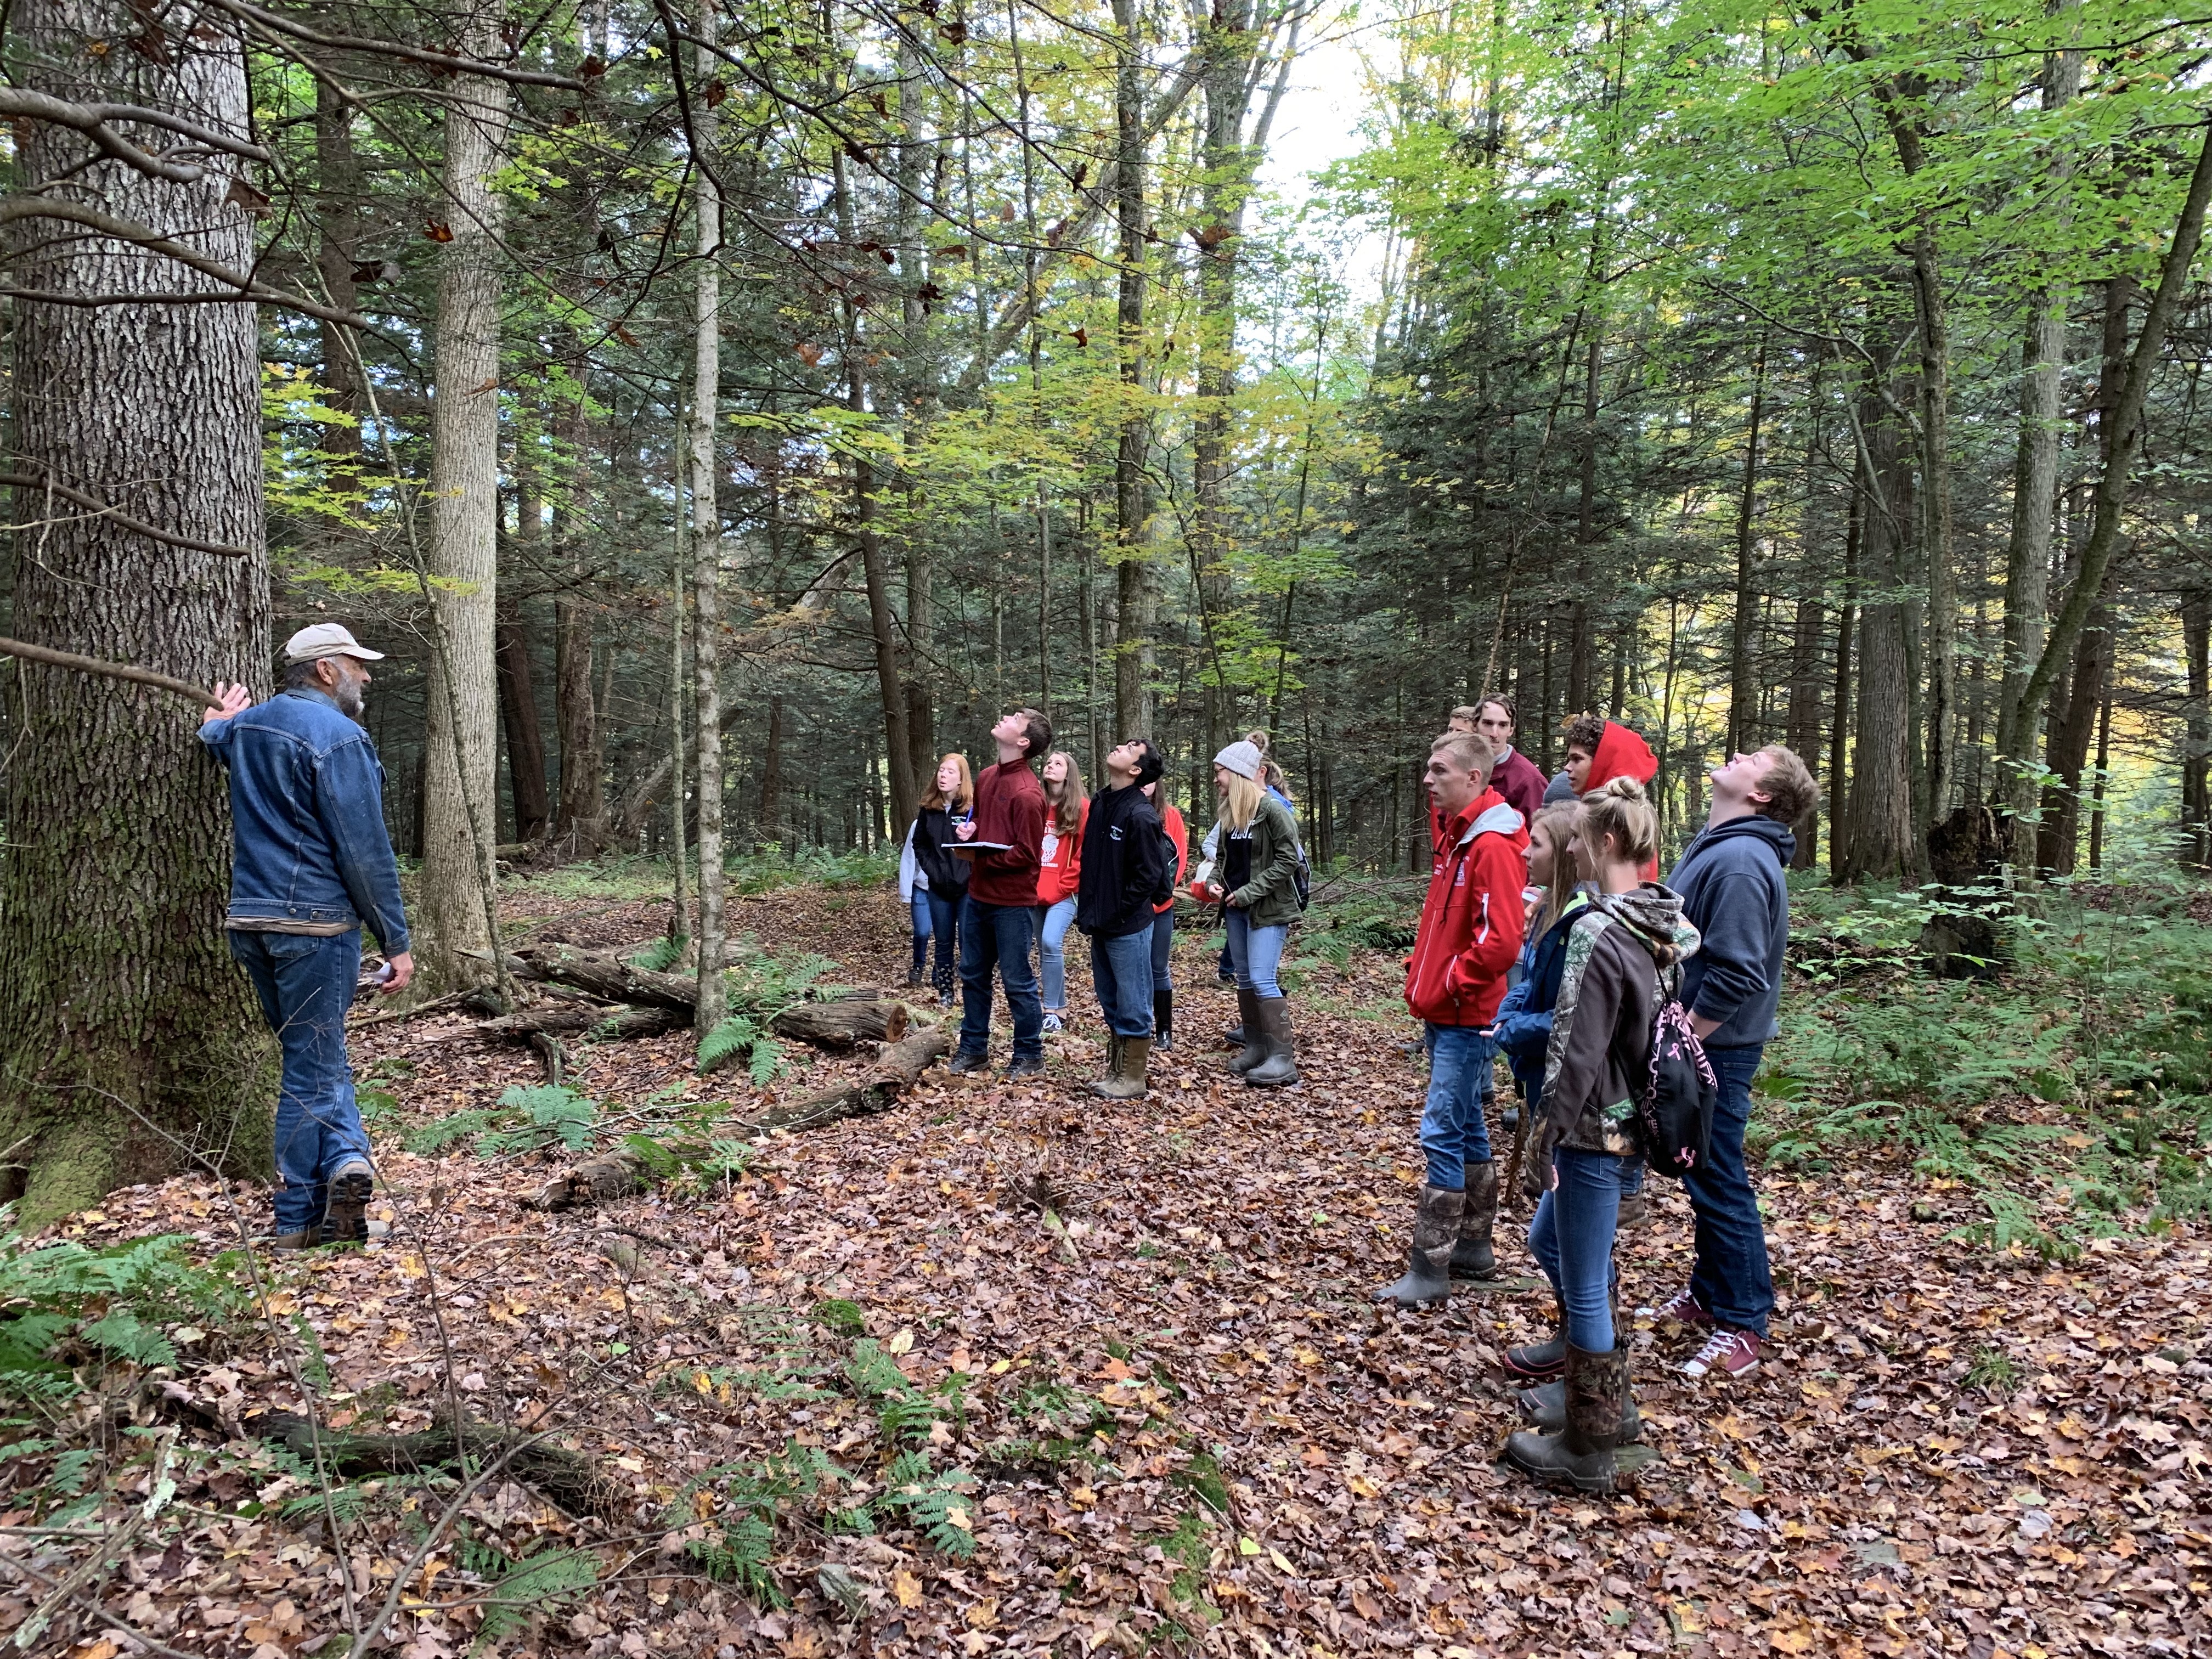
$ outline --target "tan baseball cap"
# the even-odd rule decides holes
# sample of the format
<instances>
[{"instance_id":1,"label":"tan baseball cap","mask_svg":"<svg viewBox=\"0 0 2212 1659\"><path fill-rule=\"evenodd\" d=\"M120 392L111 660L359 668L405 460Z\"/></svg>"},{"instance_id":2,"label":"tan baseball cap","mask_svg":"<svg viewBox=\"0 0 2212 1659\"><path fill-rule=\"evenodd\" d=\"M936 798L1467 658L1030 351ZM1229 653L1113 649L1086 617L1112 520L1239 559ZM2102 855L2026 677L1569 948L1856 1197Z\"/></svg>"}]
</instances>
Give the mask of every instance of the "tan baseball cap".
<instances>
[{"instance_id":1,"label":"tan baseball cap","mask_svg":"<svg viewBox=\"0 0 2212 1659\"><path fill-rule=\"evenodd\" d=\"M300 664L339 655L370 661L384 659L385 654L362 647L345 626L336 623L322 623L301 629L290 637L285 646L285 659L288 664Z\"/></svg>"}]
</instances>

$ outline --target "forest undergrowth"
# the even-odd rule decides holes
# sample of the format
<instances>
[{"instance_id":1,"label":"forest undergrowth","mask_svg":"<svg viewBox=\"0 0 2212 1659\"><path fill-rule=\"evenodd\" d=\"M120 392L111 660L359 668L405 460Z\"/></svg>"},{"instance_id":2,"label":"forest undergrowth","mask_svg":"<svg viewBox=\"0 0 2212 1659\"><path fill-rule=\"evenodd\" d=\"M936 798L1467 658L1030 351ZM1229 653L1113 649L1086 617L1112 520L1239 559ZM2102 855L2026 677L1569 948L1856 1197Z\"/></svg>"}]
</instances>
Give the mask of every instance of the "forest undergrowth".
<instances>
[{"instance_id":1,"label":"forest undergrowth","mask_svg":"<svg viewBox=\"0 0 2212 1659\"><path fill-rule=\"evenodd\" d=\"M1772 1358L1733 1385L1680 1379L1681 1338L1638 1322L1638 1382L1660 1462L1610 1501L1540 1494L1491 1465L1512 1413L1493 1361L1547 1323L1547 1301L1524 1276L1427 1315L1378 1314L1366 1292L1396 1272L1420 1164L1413 1134L1423 1080L1396 999L1408 890L1350 880L1322 891L1290 956L1305 1085L1262 1095L1228 1079L1209 1040L1232 1012L1202 930L1177 940L1178 1039L1146 1101L1108 1106L1082 1091L1103 1046L1079 951L1070 951L1075 1022L1038 1082L962 1081L933 1069L885 1115L751 1141L720 1131L864 1064L793 1046L702 1078L684 1035L576 1047L556 1090L528 1050L481 1041L463 1012L362 1021L354 1045L394 1236L366 1249L281 1260L240 1248L263 1195L191 1177L125 1191L44 1234L0 1244L2 1634L29 1651L216 1655L1240 1653L2045 1654L2203 1650L2212 1521L2205 1509L2212 1072L2212 933L2184 893L2058 893L2015 930L2015 959L1990 980L1932 979L1913 950L1928 905L1917 892L1800 893L1793 984L1754 1126L1780 1300ZM876 865L733 869L732 921L757 984L896 984L907 958L902 914ZM566 870L507 890L514 937L645 951L665 935L665 871ZM629 1146L659 1177L649 1193L557 1215L518 1200L586 1152ZM1687 1206L1662 1182L1655 1218L1622 1240L1625 1306L1663 1298L1687 1270ZM1528 1273L1516 1212L1500 1224L1507 1272Z\"/></svg>"}]
</instances>

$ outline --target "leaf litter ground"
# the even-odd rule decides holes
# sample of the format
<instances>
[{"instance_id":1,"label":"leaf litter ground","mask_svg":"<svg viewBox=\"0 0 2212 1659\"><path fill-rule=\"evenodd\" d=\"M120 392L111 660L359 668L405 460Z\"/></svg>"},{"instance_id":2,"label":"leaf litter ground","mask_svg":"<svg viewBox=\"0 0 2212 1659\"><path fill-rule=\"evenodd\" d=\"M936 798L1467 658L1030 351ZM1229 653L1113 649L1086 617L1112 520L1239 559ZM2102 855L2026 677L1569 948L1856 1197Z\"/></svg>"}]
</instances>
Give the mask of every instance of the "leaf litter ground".
<instances>
[{"instance_id":1,"label":"leaf litter ground","mask_svg":"<svg viewBox=\"0 0 2212 1659\"><path fill-rule=\"evenodd\" d=\"M1230 1079L1211 1040L1234 1012L1201 934L1176 950L1178 1050L1156 1059L1149 1099L1109 1105L1084 1091L1103 1051L1080 951L1071 952L1073 1023L1041 1081L958 1080L935 1068L890 1113L762 1143L744 1170L563 1215L517 1207L570 1154L411 1156L403 1134L539 1078L534 1054L479 1042L461 1015L377 1024L358 1034L356 1062L397 1102L377 1127L393 1239L363 1250L269 1261L261 1340L184 1346L173 1389L246 1429L266 1410L313 1410L331 1432L415 1431L463 1410L588 1454L622 1489L611 1518L573 1519L512 1480L365 1482L321 1499L312 1473L246 1438L128 1465L85 1528L141 1511L167 1473L176 1494L129 1547L24 1532L0 1534L0 1549L46 1577L0 1602L1 1634L88 1565L47 1640L73 1630L89 1659L135 1648L258 1658L345 1650L345 1631L400 1587L379 1645L416 1659L471 1650L558 1654L1334 1653L1999 1655L2207 1651L2209 1252L2190 1231L2099 1241L2080 1261L2051 1267L1951 1242L1956 1194L1880 1158L1762 1183L1780 1298L1771 1358L1748 1378L1691 1383L1674 1371L1693 1339L1641 1319L1632 1334L1654 1464L1620 1497L1544 1494L1492 1467L1513 1407L1493 1368L1503 1347L1547 1334L1550 1301L1533 1288L1462 1294L1437 1313L1378 1313L1368 1291L1397 1273L1421 1166L1413 1136L1423 1081L1388 955L1310 963L1297 1007L1303 1087L1261 1093ZM766 1088L692 1072L687 1037L579 1049L570 1084L603 1103L609 1133L735 1117L860 1072L862 1061L803 1053ZM832 956L850 983L896 984L907 962L903 913L888 895L799 888L738 902L732 931ZM125 1192L56 1231L92 1243L179 1230L220 1248L266 1195L186 1179ZM1690 1215L1679 1193L1656 1182L1656 1214L1621 1242L1624 1306L1662 1300L1686 1275ZM600 946L648 940L665 906L538 898L510 900L539 937ZM1499 1223L1504 1270L1529 1273L1517 1212ZM921 1467L935 1471L935 1510L893 1495ZM588 1557L595 1584L514 1568Z\"/></svg>"}]
</instances>

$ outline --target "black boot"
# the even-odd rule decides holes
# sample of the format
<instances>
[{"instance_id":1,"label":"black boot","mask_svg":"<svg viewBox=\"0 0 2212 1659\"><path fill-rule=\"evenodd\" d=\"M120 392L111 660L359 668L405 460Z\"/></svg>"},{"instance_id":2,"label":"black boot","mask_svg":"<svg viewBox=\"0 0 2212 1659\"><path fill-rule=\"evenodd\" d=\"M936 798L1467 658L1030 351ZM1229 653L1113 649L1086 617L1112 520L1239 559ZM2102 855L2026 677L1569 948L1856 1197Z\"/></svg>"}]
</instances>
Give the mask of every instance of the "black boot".
<instances>
[{"instance_id":1,"label":"black boot","mask_svg":"<svg viewBox=\"0 0 2212 1659\"><path fill-rule=\"evenodd\" d=\"M1451 1278L1488 1281L1498 1276L1493 1246L1493 1229L1499 1194L1495 1163L1486 1162L1466 1166L1466 1203L1449 1267Z\"/></svg>"},{"instance_id":2,"label":"black boot","mask_svg":"<svg viewBox=\"0 0 2212 1659\"><path fill-rule=\"evenodd\" d=\"M1467 1194L1463 1192L1424 1186L1414 1223L1407 1271L1397 1282L1375 1291L1375 1300L1394 1302L1402 1309L1444 1302L1449 1295L1449 1259L1457 1234Z\"/></svg>"},{"instance_id":3,"label":"black boot","mask_svg":"<svg viewBox=\"0 0 2212 1659\"><path fill-rule=\"evenodd\" d=\"M1568 1344L1564 1385L1565 1426L1555 1435L1522 1430L1508 1437L1502 1461L1544 1486L1602 1494L1616 1489L1615 1448L1621 1443L1620 1427L1632 1407L1627 1352L1619 1346L1604 1353L1593 1353Z\"/></svg>"},{"instance_id":4,"label":"black boot","mask_svg":"<svg viewBox=\"0 0 2212 1659\"><path fill-rule=\"evenodd\" d=\"M1540 1382L1560 1376L1565 1364L1565 1311L1554 1304L1554 1336L1540 1343L1523 1345L1506 1351L1503 1367L1508 1376L1522 1382Z\"/></svg>"},{"instance_id":5,"label":"black boot","mask_svg":"<svg viewBox=\"0 0 2212 1659\"><path fill-rule=\"evenodd\" d=\"M1155 1018L1154 1048L1157 1052L1165 1053L1173 1051L1173 993L1171 988L1157 989L1154 997Z\"/></svg>"},{"instance_id":6,"label":"black boot","mask_svg":"<svg viewBox=\"0 0 2212 1659\"><path fill-rule=\"evenodd\" d=\"M1246 1086L1269 1088L1297 1084L1300 1079L1295 1060L1293 1033L1290 1024L1287 999L1278 997L1255 1000L1259 1033L1265 1052L1261 1060L1243 1072ZM1253 1052L1248 1044L1246 1054Z\"/></svg>"},{"instance_id":7,"label":"black boot","mask_svg":"<svg viewBox=\"0 0 2212 1659\"><path fill-rule=\"evenodd\" d=\"M1516 1395L1516 1407L1522 1420L1545 1433L1559 1433L1565 1425L1565 1386L1563 1379L1557 1378ZM1623 1394L1623 1411L1619 1423L1618 1437L1620 1443L1633 1443L1641 1438L1641 1415L1632 1394Z\"/></svg>"},{"instance_id":8,"label":"black boot","mask_svg":"<svg viewBox=\"0 0 2212 1659\"><path fill-rule=\"evenodd\" d=\"M1237 994L1241 1023L1230 1032L1224 1032L1224 1040L1232 1040L1242 1045L1241 1052L1228 1061L1228 1070L1240 1076L1267 1058L1261 1039L1257 1010L1259 1000L1256 991L1239 987Z\"/></svg>"}]
</instances>

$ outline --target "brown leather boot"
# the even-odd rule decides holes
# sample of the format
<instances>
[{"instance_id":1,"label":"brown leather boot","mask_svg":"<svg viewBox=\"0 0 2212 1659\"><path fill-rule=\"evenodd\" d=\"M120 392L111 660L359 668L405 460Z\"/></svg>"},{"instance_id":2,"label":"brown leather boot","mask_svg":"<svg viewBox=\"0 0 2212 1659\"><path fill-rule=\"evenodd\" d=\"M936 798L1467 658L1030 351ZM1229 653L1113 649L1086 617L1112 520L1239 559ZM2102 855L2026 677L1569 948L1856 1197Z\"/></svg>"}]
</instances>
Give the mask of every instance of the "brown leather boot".
<instances>
[{"instance_id":1,"label":"brown leather boot","mask_svg":"<svg viewBox=\"0 0 2212 1659\"><path fill-rule=\"evenodd\" d=\"M1455 1279L1488 1280L1499 1277L1494 1253L1493 1231L1498 1201L1498 1182L1495 1163L1486 1162L1466 1166L1466 1200L1455 1244L1449 1260L1449 1275Z\"/></svg>"},{"instance_id":2,"label":"brown leather boot","mask_svg":"<svg viewBox=\"0 0 2212 1659\"><path fill-rule=\"evenodd\" d=\"M1465 1192L1424 1186L1416 1214L1407 1273L1393 1284L1375 1291L1375 1300L1394 1302L1401 1308L1419 1307L1445 1301L1449 1294L1449 1259L1456 1239L1466 1199Z\"/></svg>"}]
</instances>

